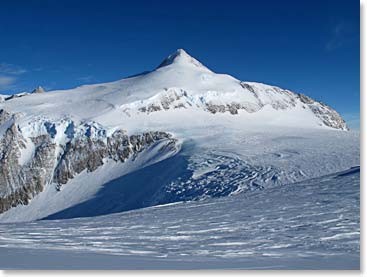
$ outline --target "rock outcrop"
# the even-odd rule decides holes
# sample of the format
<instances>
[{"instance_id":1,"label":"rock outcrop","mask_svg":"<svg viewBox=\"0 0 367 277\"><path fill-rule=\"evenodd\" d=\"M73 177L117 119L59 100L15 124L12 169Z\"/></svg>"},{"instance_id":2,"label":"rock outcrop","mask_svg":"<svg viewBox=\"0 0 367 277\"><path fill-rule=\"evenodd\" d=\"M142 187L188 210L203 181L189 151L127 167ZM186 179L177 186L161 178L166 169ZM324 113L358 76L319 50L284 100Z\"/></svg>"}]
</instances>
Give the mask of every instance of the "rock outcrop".
<instances>
[{"instance_id":1,"label":"rock outcrop","mask_svg":"<svg viewBox=\"0 0 367 277\"><path fill-rule=\"evenodd\" d=\"M23 137L15 122L12 122L5 132L0 142L0 213L20 204L28 204L29 200L42 191L45 185L51 180L55 159L55 151L56 145L50 140L48 136L44 136L31 139L35 146L34 153L32 159L27 163L21 166L20 161L22 151L26 150L27 139ZM2 120L5 118L2 115Z\"/></svg>"},{"instance_id":2,"label":"rock outcrop","mask_svg":"<svg viewBox=\"0 0 367 277\"><path fill-rule=\"evenodd\" d=\"M92 172L102 165L109 159L119 162L123 162L156 142L164 139L169 140L170 147L175 147L176 140L168 133L160 132L147 132L140 134L128 135L124 130L118 130L108 137L104 131L102 136L93 136L90 131L73 137L64 145L55 143L55 128L45 128L50 132L43 135L28 138L23 136L22 132L16 124L15 116L4 110L0 110L0 122L3 126L8 125L0 141L0 213L21 204L26 205L34 196L43 191L46 185L54 184L57 191L78 174L85 170ZM29 152L32 144L32 152L26 161L22 161L23 152ZM69 125L65 131L66 136L70 135ZM82 126L88 130L89 126Z\"/></svg>"},{"instance_id":3,"label":"rock outcrop","mask_svg":"<svg viewBox=\"0 0 367 277\"><path fill-rule=\"evenodd\" d=\"M63 154L59 159L53 175L53 181L58 184L58 187L66 183L75 176L85 170L91 172L95 170L103 164L105 159L111 159L115 161L124 162L132 156L138 153L155 142L164 139L170 139L174 144L175 140L171 138L171 135L163 132L148 132L138 135L127 135L123 130L117 130L109 137L107 137L107 142L100 139L93 139L86 136L78 138L67 143L64 147Z\"/></svg>"},{"instance_id":4,"label":"rock outcrop","mask_svg":"<svg viewBox=\"0 0 367 277\"><path fill-rule=\"evenodd\" d=\"M302 94L298 94L278 87L263 85L259 87L250 83L239 82L245 93L250 93L256 100L256 102L245 101L234 98L233 99L227 98L223 101L216 101L215 92L209 92L201 96L193 95L183 89L177 88L167 88L162 92L155 96L142 101L135 102L134 105L123 105L122 108L126 114L130 115L136 113L144 113L148 114L163 111L177 109L188 109L193 107L199 109L209 112L213 114L220 113L229 113L233 115L237 115L242 110L249 113L253 113L257 112L266 106L271 106L275 111L289 110L293 109L298 105L309 109L317 117L321 120L322 124L332 128L343 130L348 130L345 122L339 114L330 107L324 104ZM265 99L264 95L268 96Z\"/></svg>"},{"instance_id":5,"label":"rock outcrop","mask_svg":"<svg viewBox=\"0 0 367 277\"><path fill-rule=\"evenodd\" d=\"M340 114L330 107L325 104L321 102L318 102L307 96L303 94L298 94L298 96L301 102L307 105L316 116L321 119L324 124L329 127L336 128L334 129L348 130L346 123L342 117L341 118Z\"/></svg>"},{"instance_id":6,"label":"rock outcrop","mask_svg":"<svg viewBox=\"0 0 367 277\"><path fill-rule=\"evenodd\" d=\"M43 87L39 86L38 87L34 89L31 93L31 94L35 94L44 93L45 91Z\"/></svg>"}]
</instances>

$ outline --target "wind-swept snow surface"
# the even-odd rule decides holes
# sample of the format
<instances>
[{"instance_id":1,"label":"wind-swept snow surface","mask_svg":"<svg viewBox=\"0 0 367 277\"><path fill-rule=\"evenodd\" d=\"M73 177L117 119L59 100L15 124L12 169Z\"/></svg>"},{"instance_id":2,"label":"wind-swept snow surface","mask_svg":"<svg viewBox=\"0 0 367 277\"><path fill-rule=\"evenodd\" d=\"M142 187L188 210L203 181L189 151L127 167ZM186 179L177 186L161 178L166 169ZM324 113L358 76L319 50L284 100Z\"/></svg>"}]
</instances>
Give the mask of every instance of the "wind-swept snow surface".
<instances>
[{"instance_id":1,"label":"wind-swept snow surface","mask_svg":"<svg viewBox=\"0 0 367 277\"><path fill-rule=\"evenodd\" d=\"M202 269L227 268L260 269L359 269L359 167L346 171L302 182L270 189L216 199L173 204L154 207L99 217L64 220L39 221L30 223L0 224L0 268L55 269Z\"/></svg>"}]
</instances>

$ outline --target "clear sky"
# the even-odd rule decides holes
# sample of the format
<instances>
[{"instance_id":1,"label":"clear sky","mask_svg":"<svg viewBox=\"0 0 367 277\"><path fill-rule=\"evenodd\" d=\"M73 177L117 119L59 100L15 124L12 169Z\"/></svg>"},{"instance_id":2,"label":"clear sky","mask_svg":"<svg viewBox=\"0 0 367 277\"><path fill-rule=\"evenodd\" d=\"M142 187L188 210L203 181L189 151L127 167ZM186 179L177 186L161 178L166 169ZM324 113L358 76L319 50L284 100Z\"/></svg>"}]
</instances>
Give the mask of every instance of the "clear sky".
<instances>
[{"instance_id":1,"label":"clear sky","mask_svg":"<svg viewBox=\"0 0 367 277\"><path fill-rule=\"evenodd\" d=\"M241 80L263 82L306 94L333 107L344 116L351 127L359 128L359 46L359 1L355 0L246 0L235 0L135 1L112 1L108 0L92 1L37 1L5 0L0 2L0 94L8 94L31 90L41 84L46 90L70 88L83 84L112 81L154 68L167 56L178 48L182 48L215 72L227 73Z\"/></svg>"}]
</instances>

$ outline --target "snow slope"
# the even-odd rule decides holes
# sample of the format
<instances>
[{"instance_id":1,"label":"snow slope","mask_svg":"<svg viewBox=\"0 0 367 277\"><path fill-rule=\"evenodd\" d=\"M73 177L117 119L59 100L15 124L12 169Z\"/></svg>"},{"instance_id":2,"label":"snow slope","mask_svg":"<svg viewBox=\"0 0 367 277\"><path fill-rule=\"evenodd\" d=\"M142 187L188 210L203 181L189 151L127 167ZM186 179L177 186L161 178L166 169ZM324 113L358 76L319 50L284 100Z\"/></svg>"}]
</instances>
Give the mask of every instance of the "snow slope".
<instances>
[{"instance_id":1,"label":"snow slope","mask_svg":"<svg viewBox=\"0 0 367 277\"><path fill-rule=\"evenodd\" d=\"M0 267L4 269L213 269L217 268L268 269L359 269L360 220L359 215L359 166L349 170L297 183L269 189L216 199L171 204L104 216L64 220L48 220L26 223L0 224Z\"/></svg>"}]
</instances>

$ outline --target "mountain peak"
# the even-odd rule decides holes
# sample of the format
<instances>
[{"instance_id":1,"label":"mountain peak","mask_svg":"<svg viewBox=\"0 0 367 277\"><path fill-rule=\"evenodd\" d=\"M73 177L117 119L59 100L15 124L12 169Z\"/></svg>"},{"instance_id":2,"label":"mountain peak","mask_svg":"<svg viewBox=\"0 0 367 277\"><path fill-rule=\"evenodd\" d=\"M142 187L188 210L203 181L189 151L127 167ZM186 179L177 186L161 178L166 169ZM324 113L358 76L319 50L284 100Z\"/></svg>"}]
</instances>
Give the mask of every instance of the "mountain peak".
<instances>
[{"instance_id":1,"label":"mountain peak","mask_svg":"<svg viewBox=\"0 0 367 277\"><path fill-rule=\"evenodd\" d=\"M210 70L197 60L188 54L185 50L180 48L163 60L163 62L157 67L159 68L167 66L174 64L176 65L191 66L195 66L195 67L203 69L207 71L211 71Z\"/></svg>"},{"instance_id":2,"label":"mountain peak","mask_svg":"<svg viewBox=\"0 0 367 277\"><path fill-rule=\"evenodd\" d=\"M37 93L43 93L46 91L42 88L44 87L39 86L36 88L31 92L32 94Z\"/></svg>"},{"instance_id":3,"label":"mountain peak","mask_svg":"<svg viewBox=\"0 0 367 277\"><path fill-rule=\"evenodd\" d=\"M180 48L178 49L173 53L171 55L176 57L181 56L191 57L184 49Z\"/></svg>"}]
</instances>

